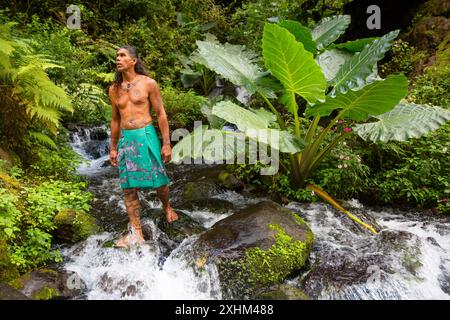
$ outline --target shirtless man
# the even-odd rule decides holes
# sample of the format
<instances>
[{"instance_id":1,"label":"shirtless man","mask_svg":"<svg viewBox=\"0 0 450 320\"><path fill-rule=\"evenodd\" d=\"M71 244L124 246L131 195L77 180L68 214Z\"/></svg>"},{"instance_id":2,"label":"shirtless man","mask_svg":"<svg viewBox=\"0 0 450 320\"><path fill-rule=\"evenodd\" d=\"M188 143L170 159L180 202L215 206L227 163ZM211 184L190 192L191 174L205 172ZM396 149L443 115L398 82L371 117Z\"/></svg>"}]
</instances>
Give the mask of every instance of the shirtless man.
<instances>
[{"instance_id":1,"label":"shirtless man","mask_svg":"<svg viewBox=\"0 0 450 320\"><path fill-rule=\"evenodd\" d=\"M150 105L158 117L158 123L162 136L162 148L152 152L159 152L165 164L171 160L171 149L169 131L169 126L157 82L148 76L141 61L137 55L135 47L129 46L123 46L117 51L116 60L117 69L115 82L109 88L109 96L112 107L112 117L110 125L110 161L113 166L118 166L117 157L118 152L117 147L122 129L136 129L144 127L152 123L153 119L150 113ZM126 209L135 235L140 243L145 242L140 222L140 202L136 188L123 188ZM169 204L169 188L167 184L156 188L157 196L161 200L166 220L170 223L178 219L178 215ZM126 247L130 244L128 234L115 243L119 247Z\"/></svg>"}]
</instances>

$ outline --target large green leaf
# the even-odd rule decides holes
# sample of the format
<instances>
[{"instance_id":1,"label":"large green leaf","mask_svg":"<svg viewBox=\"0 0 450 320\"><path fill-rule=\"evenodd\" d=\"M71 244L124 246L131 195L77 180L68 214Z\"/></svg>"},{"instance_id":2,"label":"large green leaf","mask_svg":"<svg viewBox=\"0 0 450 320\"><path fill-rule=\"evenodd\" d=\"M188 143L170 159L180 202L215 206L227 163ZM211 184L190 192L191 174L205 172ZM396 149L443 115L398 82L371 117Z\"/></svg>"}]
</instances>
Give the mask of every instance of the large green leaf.
<instances>
[{"instance_id":1,"label":"large green leaf","mask_svg":"<svg viewBox=\"0 0 450 320\"><path fill-rule=\"evenodd\" d=\"M306 116L314 115L323 116L329 116L334 109L344 110L342 117L358 121L365 120L371 115L378 115L389 111L397 105L401 99L405 97L407 93L407 87L408 83L407 78L403 75L390 75L385 80L377 81L365 87L359 91L350 91L346 94L339 94L334 98L329 98L325 103L311 107L306 110Z\"/></svg>"},{"instance_id":2,"label":"large green leaf","mask_svg":"<svg viewBox=\"0 0 450 320\"><path fill-rule=\"evenodd\" d=\"M373 68L377 61L383 58L385 53L389 50L393 41L397 36L400 30L396 30L389 33L380 38L375 40L369 45L364 47L364 48L361 52L357 53L342 66L332 83L333 87L334 87L330 95L335 96L337 92L346 93L349 89L354 90L358 90L374 79L369 76L373 73Z\"/></svg>"},{"instance_id":3,"label":"large green leaf","mask_svg":"<svg viewBox=\"0 0 450 320\"><path fill-rule=\"evenodd\" d=\"M315 55L317 51L316 48L316 44L312 38L311 30L303 25L296 21L290 20L282 20L277 24L286 29L295 36L296 40L303 43L305 49Z\"/></svg>"},{"instance_id":4,"label":"large green leaf","mask_svg":"<svg viewBox=\"0 0 450 320\"><path fill-rule=\"evenodd\" d=\"M373 123L359 124L354 127L354 131L365 140L387 142L393 140L400 141L404 141L410 138L419 137L435 130L446 123L450 118L450 111L439 107L433 106L417 105L417 104L402 102L389 112L374 116L378 121Z\"/></svg>"},{"instance_id":5,"label":"large green leaf","mask_svg":"<svg viewBox=\"0 0 450 320\"><path fill-rule=\"evenodd\" d=\"M247 149L248 151L250 141L256 147L259 143L266 151L269 146L282 152L295 154L303 149L304 143L288 132L275 129L248 129L245 133L216 129L208 129L205 125L196 127L193 132L187 134L172 148L172 161L177 164L184 162L190 163L190 159L196 159L196 162L202 159L208 162L218 162L223 159L229 163L236 157L241 159L245 159Z\"/></svg>"},{"instance_id":6,"label":"large green leaf","mask_svg":"<svg viewBox=\"0 0 450 320\"><path fill-rule=\"evenodd\" d=\"M305 50L303 44L295 40L295 36L282 27L274 24L265 24L262 43L263 53L266 66L272 73L283 85L288 93L297 93L310 103L316 103L324 100L325 96L326 82L325 77L317 63L314 61L313 56L309 51Z\"/></svg>"},{"instance_id":7,"label":"large green leaf","mask_svg":"<svg viewBox=\"0 0 450 320\"><path fill-rule=\"evenodd\" d=\"M257 129L259 130L250 129L245 132L246 136L258 141L262 141L262 143L266 143L272 147L277 149L281 151L281 152L294 154L298 152L302 151L305 145L304 141L296 137L288 131L268 128L269 129Z\"/></svg>"},{"instance_id":8,"label":"large green leaf","mask_svg":"<svg viewBox=\"0 0 450 320\"><path fill-rule=\"evenodd\" d=\"M374 37L371 37L373 38L364 38L351 41L346 41L348 42L338 44L334 44L329 47L329 49L331 48L344 49L351 52L359 52L363 50L365 46L371 43L378 38Z\"/></svg>"},{"instance_id":9,"label":"large green leaf","mask_svg":"<svg viewBox=\"0 0 450 320\"><path fill-rule=\"evenodd\" d=\"M342 65L352 57L352 54L346 51L342 50L334 49L330 49L332 50L327 50L322 53L318 56L317 56L316 60L320 66L324 74L327 81L328 82L332 81L336 76Z\"/></svg>"},{"instance_id":10,"label":"large green leaf","mask_svg":"<svg viewBox=\"0 0 450 320\"><path fill-rule=\"evenodd\" d=\"M268 117L259 115L251 111L241 107L237 105L230 101L222 101L213 106L212 110L212 114L225 120L236 125L238 129L244 132L248 129L263 129L267 128L272 120Z\"/></svg>"},{"instance_id":11,"label":"large green leaf","mask_svg":"<svg viewBox=\"0 0 450 320\"><path fill-rule=\"evenodd\" d=\"M261 86L258 82L261 78L265 77L268 73L264 71L256 64L257 56L255 53L245 50L244 46L227 44L224 45L206 41L196 41L198 48L198 54L206 62L205 66L211 69L237 86L243 86L249 94L260 92L271 98L275 98L275 95L271 89ZM199 58L198 63L203 62Z\"/></svg>"},{"instance_id":12,"label":"large green leaf","mask_svg":"<svg viewBox=\"0 0 450 320\"><path fill-rule=\"evenodd\" d=\"M337 39L340 35L344 33L351 21L350 15L338 15L331 17L327 17L321 20L312 30L312 36L313 40L317 43L317 49L320 50L326 47Z\"/></svg>"},{"instance_id":13,"label":"large green leaf","mask_svg":"<svg viewBox=\"0 0 450 320\"><path fill-rule=\"evenodd\" d=\"M352 58L353 54L345 50L334 49L330 49L325 51L319 55L316 59L322 70L326 78L327 83L331 84L342 66L343 65ZM366 79L367 83L370 83L378 79L378 69L377 64L373 64L372 72Z\"/></svg>"},{"instance_id":14,"label":"large green leaf","mask_svg":"<svg viewBox=\"0 0 450 320\"><path fill-rule=\"evenodd\" d=\"M223 119L212 114L212 108L216 102L207 100L207 101L203 102L201 109L202 112L206 117L207 118L211 128L216 129L221 129L227 122L227 121Z\"/></svg>"}]
</instances>

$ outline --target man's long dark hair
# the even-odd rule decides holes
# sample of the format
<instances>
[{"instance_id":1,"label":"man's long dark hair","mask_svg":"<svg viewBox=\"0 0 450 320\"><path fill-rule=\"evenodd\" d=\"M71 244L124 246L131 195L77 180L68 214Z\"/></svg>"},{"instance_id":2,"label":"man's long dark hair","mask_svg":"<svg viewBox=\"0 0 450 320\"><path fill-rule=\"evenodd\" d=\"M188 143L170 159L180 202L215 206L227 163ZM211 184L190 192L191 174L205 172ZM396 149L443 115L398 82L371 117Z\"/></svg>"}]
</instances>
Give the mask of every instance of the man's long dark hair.
<instances>
[{"instance_id":1,"label":"man's long dark hair","mask_svg":"<svg viewBox=\"0 0 450 320\"><path fill-rule=\"evenodd\" d=\"M120 49L122 48L127 50L130 55L131 56L136 59L136 63L134 67L135 72L142 75L149 76L142 61L139 57L136 48L137 47L125 45L118 48ZM116 70L115 75L114 85L116 89L117 91L121 85L123 81L123 79L122 72Z\"/></svg>"}]
</instances>

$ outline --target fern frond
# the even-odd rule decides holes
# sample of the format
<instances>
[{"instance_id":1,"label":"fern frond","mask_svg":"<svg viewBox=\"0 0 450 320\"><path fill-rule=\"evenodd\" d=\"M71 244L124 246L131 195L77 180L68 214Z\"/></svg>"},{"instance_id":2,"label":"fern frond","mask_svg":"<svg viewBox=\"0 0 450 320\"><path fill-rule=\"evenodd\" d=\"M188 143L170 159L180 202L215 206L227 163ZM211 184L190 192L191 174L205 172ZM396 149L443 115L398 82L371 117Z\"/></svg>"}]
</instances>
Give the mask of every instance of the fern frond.
<instances>
[{"instance_id":1,"label":"fern frond","mask_svg":"<svg viewBox=\"0 0 450 320\"><path fill-rule=\"evenodd\" d=\"M56 149L57 147L54 141L48 136L47 135L40 132L33 131L29 131L28 134L30 138L34 139L44 145L52 148Z\"/></svg>"},{"instance_id":2,"label":"fern frond","mask_svg":"<svg viewBox=\"0 0 450 320\"><path fill-rule=\"evenodd\" d=\"M19 97L26 97L31 98L39 104L41 104L49 108L55 108L59 110L63 110L73 112L71 101L64 90L53 83L43 69L37 68L27 70L34 71L30 74L22 74L16 77L16 91Z\"/></svg>"},{"instance_id":3,"label":"fern frond","mask_svg":"<svg viewBox=\"0 0 450 320\"><path fill-rule=\"evenodd\" d=\"M51 68L60 68L64 69L64 66L59 65L54 60L48 59L46 55L40 54L35 54L33 55L27 55L19 57L17 61L18 67L17 72L18 76L23 74L27 74L35 69L40 69L45 70Z\"/></svg>"},{"instance_id":4,"label":"fern frond","mask_svg":"<svg viewBox=\"0 0 450 320\"><path fill-rule=\"evenodd\" d=\"M60 117L60 113L56 110L55 109L47 108L41 105L36 101L32 102L34 103L29 102L26 106L26 111L30 118L36 117L41 120L46 121L53 125L51 126L57 127L59 124Z\"/></svg>"}]
</instances>

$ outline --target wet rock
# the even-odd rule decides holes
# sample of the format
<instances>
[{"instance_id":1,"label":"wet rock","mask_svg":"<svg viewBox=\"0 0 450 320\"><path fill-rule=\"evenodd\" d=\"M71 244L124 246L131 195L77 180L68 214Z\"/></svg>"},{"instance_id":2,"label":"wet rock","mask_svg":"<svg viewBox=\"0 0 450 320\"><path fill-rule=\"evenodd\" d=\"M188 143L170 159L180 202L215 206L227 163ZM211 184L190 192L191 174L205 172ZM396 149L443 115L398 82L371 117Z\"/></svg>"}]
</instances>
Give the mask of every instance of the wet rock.
<instances>
[{"instance_id":1,"label":"wet rock","mask_svg":"<svg viewBox=\"0 0 450 320\"><path fill-rule=\"evenodd\" d=\"M214 198L207 198L203 199L192 200L181 204L180 203L179 207L184 209L193 210L207 210L211 212L218 213L224 213L234 209L233 203L226 200Z\"/></svg>"},{"instance_id":2,"label":"wet rock","mask_svg":"<svg viewBox=\"0 0 450 320\"><path fill-rule=\"evenodd\" d=\"M101 231L101 229L96 223L94 218L88 214L83 212L70 209L63 209L54 217L54 221L56 225L56 229L53 233L56 241L60 243L75 243L79 241L87 239L90 236Z\"/></svg>"},{"instance_id":3,"label":"wet rock","mask_svg":"<svg viewBox=\"0 0 450 320\"><path fill-rule=\"evenodd\" d=\"M204 181L198 181L194 182L189 182L185 184L182 193L182 199L184 203L190 201L203 199L211 197L221 192L219 188L216 184L210 182Z\"/></svg>"},{"instance_id":4,"label":"wet rock","mask_svg":"<svg viewBox=\"0 0 450 320\"><path fill-rule=\"evenodd\" d=\"M105 140L109 138L106 128L107 127L95 127L90 130L90 136L92 140Z\"/></svg>"},{"instance_id":5,"label":"wet rock","mask_svg":"<svg viewBox=\"0 0 450 320\"><path fill-rule=\"evenodd\" d=\"M308 295L314 299L321 297L324 292L339 292L349 287L357 285L365 285L372 281L376 281L382 283L386 280L386 276L390 274L406 275L407 277L416 276L418 270L421 266L420 257L421 259L420 240L416 235L405 231L391 230L384 230L374 238L367 237L364 243L359 246L358 250L352 250L350 246L345 246L333 247L329 249L322 248L315 252L311 270L300 280L301 286Z\"/></svg>"},{"instance_id":6,"label":"wet rock","mask_svg":"<svg viewBox=\"0 0 450 320\"><path fill-rule=\"evenodd\" d=\"M300 289L292 285L286 284L281 284L272 287L267 291L260 293L257 297L257 299L268 300L310 300L310 297L306 294Z\"/></svg>"},{"instance_id":7,"label":"wet rock","mask_svg":"<svg viewBox=\"0 0 450 320\"><path fill-rule=\"evenodd\" d=\"M253 298L257 293L271 285L278 283L301 269L305 263L311 250L314 239L313 233L304 221L294 213L272 201L263 201L243 209L236 213L218 222L209 230L201 234L195 245L199 257L198 261L205 260L214 261L218 267L222 290L226 298Z\"/></svg>"},{"instance_id":8,"label":"wet rock","mask_svg":"<svg viewBox=\"0 0 450 320\"><path fill-rule=\"evenodd\" d=\"M14 288L8 284L4 282L0 282L0 300L29 300L29 298L18 290Z\"/></svg>"},{"instance_id":9,"label":"wet rock","mask_svg":"<svg viewBox=\"0 0 450 320\"><path fill-rule=\"evenodd\" d=\"M163 210L159 208L154 208L152 209L145 209L142 213L142 217L147 217L154 221L159 230L163 232L169 239L177 244L181 243L184 239L190 236L203 232L206 229L198 223L180 210L174 209L178 215L179 219L169 224L165 219L165 214ZM152 230L144 227L144 235L147 238L152 238L155 236L151 234Z\"/></svg>"},{"instance_id":10,"label":"wet rock","mask_svg":"<svg viewBox=\"0 0 450 320\"><path fill-rule=\"evenodd\" d=\"M104 153L105 155L105 150L101 150L101 146L97 140L93 140L85 142L83 147L85 151L88 155L92 157L92 159L96 159L100 158Z\"/></svg>"},{"instance_id":11,"label":"wet rock","mask_svg":"<svg viewBox=\"0 0 450 320\"><path fill-rule=\"evenodd\" d=\"M40 300L61 299L72 298L80 294L86 287L78 275L75 272L64 270L44 269L40 269L35 271L27 273L21 277L18 282L20 284L21 288L20 292L29 298L35 300Z\"/></svg>"},{"instance_id":12,"label":"wet rock","mask_svg":"<svg viewBox=\"0 0 450 320\"><path fill-rule=\"evenodd\" d=\"M86 285L77 273L73 271L65 270L58 270L58 283L57 281L59 292L61 293L61 297L66 298L73 298L81 295L84 291L86 289Z\"/></svg>"},{"instance_id":13,"label":"wet rock","mask_svg":"<svg viewBox=\"0 0 450 320\"><path fill-rule=\"evenodd\" d=\"M237 179L234 174L232 174L226 171L222 171L218 176L218 178L220 185L227 189L239 192L243 190L244 188L244 183Z\"/></svg>"}]
</instances>

